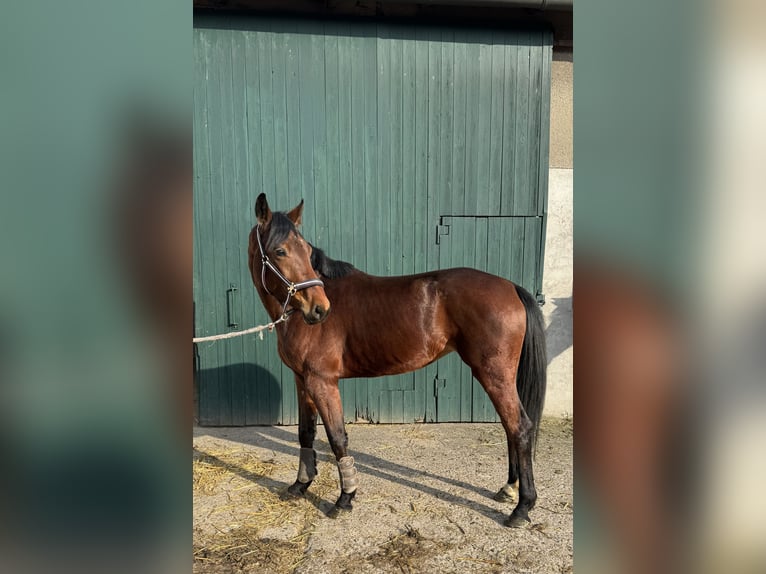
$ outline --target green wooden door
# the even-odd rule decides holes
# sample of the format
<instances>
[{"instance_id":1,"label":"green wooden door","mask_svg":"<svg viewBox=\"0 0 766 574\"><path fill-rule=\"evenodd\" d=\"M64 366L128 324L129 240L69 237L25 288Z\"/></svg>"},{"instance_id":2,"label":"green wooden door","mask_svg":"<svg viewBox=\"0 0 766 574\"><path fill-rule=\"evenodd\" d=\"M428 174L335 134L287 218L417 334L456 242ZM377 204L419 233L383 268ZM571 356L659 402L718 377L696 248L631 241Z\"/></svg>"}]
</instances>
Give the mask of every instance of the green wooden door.
<instances>
[{"instance_id":1,"label":"green wooden door","mask_svg":"<svg viewBox=\"0 0 766 574\"><path fill-rule=\"evenodd\" d=\"M195 165L195 334L208 335L268 321L249 278L245 249L256 196L265 191L272 206L285 210L305 199L304 236L333 256L375 275L415 273L457 263L470 266L495 265L505 277L518 281L517 268L499 251L493 255L477 249L447 254L437 235L445 217L453 217L452 232L458 234L457 216L472 216L488 235L509 233L491 221L522 216L540 219L540 234L523 234L520 248L543 254L546 194L551 37L547 31L484 30L365 22L312 21L257 17L211 16L195 19L194 41ZM198 346L199 415L202 425L297 423L293 374L280 363L273 335L262 340L252 336ZM440 363L403 376L340 381L346 419L385 422L472 420L474 407L439 413L435 381L445 372ZM539 292L542 278L536 274L529 289ZM445 378L449 393L458 379Z\"/></svg>"},{"instance_id":2,"label":"green wooden door","mask_svg":"<svg viewBox=\"0 0 766 574\"><path fill-rule=\"evenodd\" d=\"M533 293L539 293L542 269L542 216L518 216L514 217L442 217L439 232L439 252L441 268L468 266L510 279ZM436 421L441 422L459 421L492 422L499 420L490 401L480 384L472 376L470 369L454 353L442 359L437 363L436 381L434 386Z\"/></svg>"}]
</instances>

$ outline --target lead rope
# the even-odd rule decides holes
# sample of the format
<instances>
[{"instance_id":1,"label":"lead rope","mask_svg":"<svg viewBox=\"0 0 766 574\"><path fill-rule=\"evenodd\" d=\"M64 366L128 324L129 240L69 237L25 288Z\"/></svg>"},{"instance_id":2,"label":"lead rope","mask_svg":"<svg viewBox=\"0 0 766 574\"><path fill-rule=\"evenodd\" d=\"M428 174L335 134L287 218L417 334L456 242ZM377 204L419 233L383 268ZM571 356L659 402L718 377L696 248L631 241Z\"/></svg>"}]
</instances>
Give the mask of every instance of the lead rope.
<instances>
[{"instance_id":1,"label":"lead rope","mask_svg":"<svg viewBox=\"0 0 766 574\"><path fill-rule=\"evenodd\" d=\"M261 332L265 330L272 331L277 324L285 322L291 313L283 313L283 315L278 319L267 324L254 327L240 331L229 332L224 334L193 338L193 343L199 343L219 340L233 338L253 333Z\"/></svg>"}]
</instances>

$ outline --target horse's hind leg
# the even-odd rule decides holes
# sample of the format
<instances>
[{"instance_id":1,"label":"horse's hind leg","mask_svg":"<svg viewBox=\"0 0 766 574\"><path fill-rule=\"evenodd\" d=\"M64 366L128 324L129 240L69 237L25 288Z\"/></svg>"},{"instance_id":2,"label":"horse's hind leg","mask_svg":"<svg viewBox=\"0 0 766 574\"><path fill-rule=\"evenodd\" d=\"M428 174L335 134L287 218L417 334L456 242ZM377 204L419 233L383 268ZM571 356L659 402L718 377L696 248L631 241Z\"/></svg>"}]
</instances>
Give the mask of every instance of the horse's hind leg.
<instances>
[{"instance_id":1,"label":"horse's hind leg","mask_svg":"<svg viewBox=\"0 0 766 574\"><path fill-rule=\"evenodd\" d=\"M537 497L534 481L532 463L531 433L533 432L533 425L522 406L515 385L516 376L515 369L497 368L488 365L480 367L473 367L473 374L481 383L491 400L500 418L507 436L509 465L508 483L494 497L499 500L513 500L515 492L515 483L518 479L518 503L511 515L504 523L508 526L520 526L529 521L528 512L534 507Z\"/></svg>"},{"instance_id":2,"label":"horse's hind leg","mask_svg":"<svg viewBox=\"0 0 766 574\"><path fill-rule=\"evenodd\" d=\"M520 414L520 421L519 430L515 436L518 465L519 481L519 501L510 516L505 522L505 526L518 527L530 521L528 513L535 505L537 496L534 480L532 462L532 440L533 424L524 411L523 407L519 404Z\"/></svg>"},{"instance_id":3,"label":"horse's hind leg","mask_svg":"<svg viewBox=\"0 0 766 574\"><path fill-rule=\"evenodd\" d=\"M344 425L342 403L337 380L313 378L306 381L307 392L314 402L322 419L331 447L336 457L339 471L341 494L328 516L335 517L342 511L351 510L352 506L352 501L356 493L357 485L357 474L353 457L349 456L347 452L348 440Z\"/></svg>"},{"instance_id":4,"label":"horse's hind leg","mask_svg":"<svg viewBox=\"0 0 766 574\"><path fill-rule=\"evenodd\" d=\"M295 375L299 412L299 430L300 454L298 475L296 480L287 490L287 497L300 497L304 495L317 474L316 453L313 448L316 433L317 419L317 409L313 401L308 395L305 388L305 384L302 377Z\"/></svg>"}]
</instances>

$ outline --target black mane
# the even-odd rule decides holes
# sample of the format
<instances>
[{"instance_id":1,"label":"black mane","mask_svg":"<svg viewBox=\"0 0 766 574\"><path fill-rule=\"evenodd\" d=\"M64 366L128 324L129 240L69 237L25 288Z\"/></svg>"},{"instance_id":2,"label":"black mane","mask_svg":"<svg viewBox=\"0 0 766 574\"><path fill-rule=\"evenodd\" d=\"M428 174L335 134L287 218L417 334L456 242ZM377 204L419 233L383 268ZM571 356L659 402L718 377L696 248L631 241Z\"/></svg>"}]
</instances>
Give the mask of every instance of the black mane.
<instances>
[{"instance_id":1,"label":"black mane","mask_svg":"<svg viewBox=\"0 0 766 574\"><path fill-rule=\"evenodd\" d=\"M346 276L356 270L350 263L334 260L327 256L321 249L311 245L312 249L311 262L312 268L323 277L327 279L336 279ZM273 212L272 218L269 227L269 233L264 248L268 251L283 243L292 232L300 234L298 230L284 212Z\"/></svg>"},{"instance_id":2,"label":"black mane","mask_svg":"<svg viewBox=\"0 0 766 574\"><path fill-rule=\"evenodd\" d=\"M330 258L319 248L312 245L311 265L313 269L323 277L329 279L336 279L346 276L356 270L349 262L337 261Z\"/></svg>"}]
</instances>

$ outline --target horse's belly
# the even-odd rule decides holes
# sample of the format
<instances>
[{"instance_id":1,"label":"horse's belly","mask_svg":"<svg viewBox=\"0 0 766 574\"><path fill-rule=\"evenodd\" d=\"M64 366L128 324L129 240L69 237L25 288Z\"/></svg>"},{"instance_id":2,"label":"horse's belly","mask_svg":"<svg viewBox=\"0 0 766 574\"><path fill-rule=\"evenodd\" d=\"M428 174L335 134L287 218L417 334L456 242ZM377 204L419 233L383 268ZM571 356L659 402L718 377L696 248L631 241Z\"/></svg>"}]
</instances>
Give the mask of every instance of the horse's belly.
<instances>
[{"instance_id":1,"label":"horse's belly","mask_svg":"<svg viewBox=\"0 0 766 574\"><path fill-rule=\"evenodd\" d=\"M411 347L407 348L403 346L398 347L377 345L368 349L363 353L351 350L344 354L344 372L341 378L360 377L372 377L407 373L423 367L452 351L451 347L445 344L439 344L420 347L416 349Z\"/></svg>"}]
</instances>

